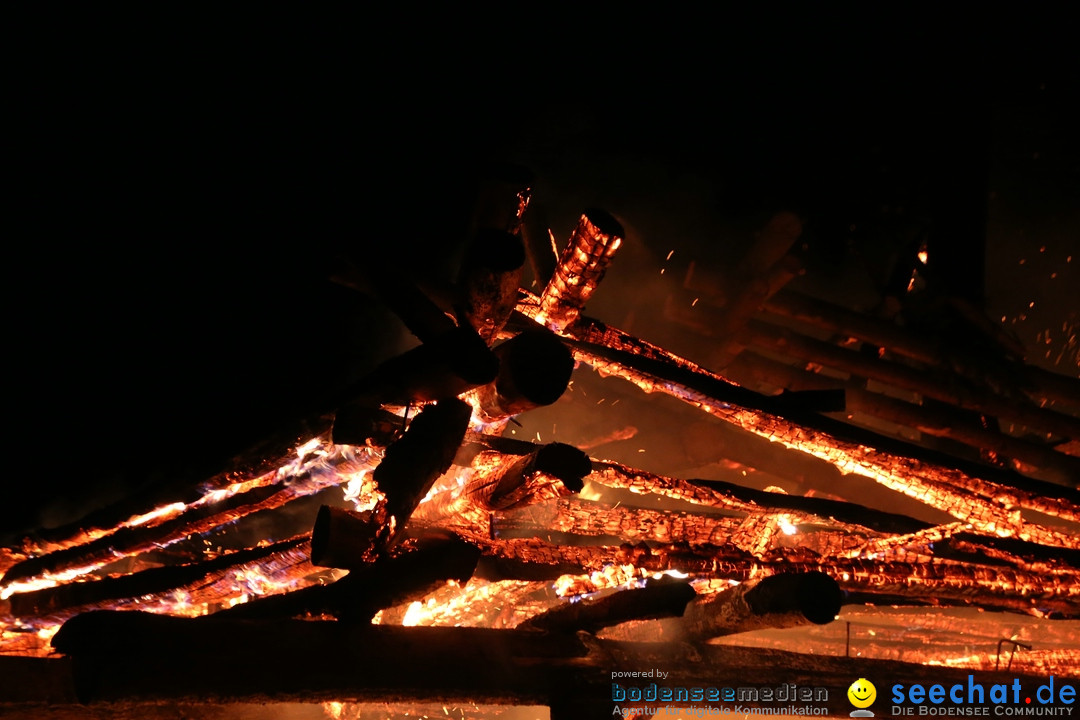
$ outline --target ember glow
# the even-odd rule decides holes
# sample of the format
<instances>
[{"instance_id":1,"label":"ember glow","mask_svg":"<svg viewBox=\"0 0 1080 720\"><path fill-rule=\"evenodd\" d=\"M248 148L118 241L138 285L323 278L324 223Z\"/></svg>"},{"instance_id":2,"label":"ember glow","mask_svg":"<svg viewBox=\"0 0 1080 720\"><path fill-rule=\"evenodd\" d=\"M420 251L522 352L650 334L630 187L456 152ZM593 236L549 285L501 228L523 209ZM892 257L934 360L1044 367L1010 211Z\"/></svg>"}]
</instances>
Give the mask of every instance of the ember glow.
<instances>
[{"instance_id":1,"label":"ember glow","mask_svg":"<svg viewBox=\"0 0 1080 720\"><path fill-rule=\"evenodd\" d=\"M197 500L142 509L114 527L73 530L66 538L27 542L0 555L0 654L45 656L61 623L90 609L139 610L191 618L218 613L316 621L349 620L383 626L512 629L571 607L575 612L626 592L673 586L718 603L793 576L819 578L847 603L838 621L810 630L756 631L715 641L838 655L837 633L844 622L859 628L856 655L950 667L988 668L988 646L1002 637L1024 637L1043 646L1022 658L1033 671L1075 676L1080 616L1080 570L1072 556L1080 547L1080 513L1072 491L951 466L852 437L834 424L793 421L783 401L749 392L707 368L582 314L622 243L623 228L606 213L590 211L581 217L551 279L539 296L520 290L517 316L500 331L503 339L543 332L571 365L564 343L582 369L680 400L686 413L702 412L737 429L939 511L934 523L851 501L724 482L671 477L584 454L571 444L524 441L505 431L512 418L485 416L478 385L455 398L461 385L429 406L378 406L393 431L352 445L334 445L327 431L300 442L269 471L223 474L206 482ZM254 543L241 532L315 494L334 521L324 538L293 530L275 538L269 529ZM396 454L420 427L433 447L446 433L452 443L427 459L424 448ZM638 436L636 422L596 434L598 449ZM328 568L318 567L320 542L339 543ZM323 706L330 717L351 717L355 707L336 701ZM449 433L437 411L456 407L459 423ZM543 432L548 439L566 434L562 420ZM416 471L383 475L392 460ZM627 401L613 413L649 412ZM464 555L468 571L450 572ZM1049 639L1058 627L1066 640Z\"/></svg>"}]
</instances>

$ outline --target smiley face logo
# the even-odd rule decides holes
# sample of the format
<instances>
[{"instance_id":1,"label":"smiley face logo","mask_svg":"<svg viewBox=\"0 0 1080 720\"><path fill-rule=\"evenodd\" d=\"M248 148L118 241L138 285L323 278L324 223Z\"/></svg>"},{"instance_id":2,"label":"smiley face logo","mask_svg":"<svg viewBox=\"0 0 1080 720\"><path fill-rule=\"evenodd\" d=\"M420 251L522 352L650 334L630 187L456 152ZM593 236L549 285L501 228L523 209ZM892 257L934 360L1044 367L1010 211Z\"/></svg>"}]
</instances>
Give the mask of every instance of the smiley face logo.
<instances>
[{"instance_id":1,"label":"smiley face logo","mask_svg":"<svg viewBox=\"0 0 1080 720\"><path fill-rule=\"evenodd\" d=\"M876 700L876 688L871 682L864 678L860 678L851 684L847 692L848 698L852 705L858 708L867 708Z\"/></svg>"}]
</instances>

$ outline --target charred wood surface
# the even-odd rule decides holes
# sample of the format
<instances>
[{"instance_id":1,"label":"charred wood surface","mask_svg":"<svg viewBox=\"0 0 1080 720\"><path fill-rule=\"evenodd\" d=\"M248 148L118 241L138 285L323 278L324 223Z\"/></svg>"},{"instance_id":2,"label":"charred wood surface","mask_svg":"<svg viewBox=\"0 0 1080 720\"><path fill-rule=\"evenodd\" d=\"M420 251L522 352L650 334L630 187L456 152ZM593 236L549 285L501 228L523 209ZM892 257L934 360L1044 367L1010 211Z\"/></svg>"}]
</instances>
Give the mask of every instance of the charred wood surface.
<instances>
[{"instance_id":1,"label":"charred wood surface","mask_svg":"<svg viewBox=\"0 0 1080 720\"><path fill-rule=\"evenodd\" d=\"M387 449L384 457L374 471L374 479L386 497L386 512L397 520L398 527L402 526L439 476L449 468L465 435L472 412L471 406L461 400L449 399L427 407L413 420L407 432Z\"/></svg>"},{"instance_id":2,"label":"charred wood surface","mask_svg":"<svg viewBox=\"0 0 1080 720\"><path fill-rule=\"evenodd\" d=\"M471 326L455 328L398 356L386 361L343 393L348 400L343 405L353 402L375 407L383 403L404 404L451 398L476 387L493 381L498 373L498 360Z\"/></svg>"},{"instance_id":3,"label":"charred wood surface","mask_svg":"<svg viewBox=\"0 0 1080 720\"><path fill-rule=\"evenodd\" d=\"M478 231L464 258L458 279L459 299L455 304L456 312L460 322L472 326L481 337L489 343L494 340L515 308L525 256L521 238L509 231L490 228L485 228Z\"/></svg>"},{"instance_id":4,"label":"charred wood surface","mask_svg":"<svg viewBox=\"0 0 1080 720\"><path fill-rule=\"evenodd\" d=\"M695 598L696 594L689 584L683 581L667 579L648 581L644 587L618 591L601 597L587 598L574 603L564 604L534 617L521 624L517 628L556 632L586 631L594 634L601 629L629 621L681 616L689 603Z\"/></svg>"},{"instance_id":5,"label":"charred wood surface","mask_svg":"<svg viewBox=\"0 0 1080 720\"><path fill-rule=\"evenodd\" d=\"M408 541L398 556L378 558L364 567L354 568L347 576L327 585L316 585L286 594L255 600L209 616L207 620L225 617L253 619L283 619L305 615L319 616L328 615L351 622L368 622L379 610L421 598L451 580L463 583L473 574L480 556L479 548L450 535L433 535Z\"/></svg>"},{"instance_id":6,"label":"charred wood surface","mask_svg":"<svg viewBox=\"0 0 1080 720\"><path fill-rule=\"evenodd\" d=\"M264 546L225 554L203 562L185 565L160 567L125 575L84 582L66 584L31 592L16 594L10 599L12 616L29 617L54 614L71 609L99 603L110 600L150 595L194 583L219 570L264 558L274 553L296 547L304 543L304 538L296 538Z\"/></svg>"},{"instance_id":7,"label":"charred wood surface","mask_svg":"<svg viewBox=\"0 0 1080 720\"><path fill-rule=\"evenodd\" d=\"M521 333L497 346L494 351L499 361L498 375L493 382L475 390L479 407L488 422L504 419L528 410L552 404L562 396L570 381L574 365L574 361L570 351L557 336L544 330L531 329Z\"/></svg>"}]
</instances>

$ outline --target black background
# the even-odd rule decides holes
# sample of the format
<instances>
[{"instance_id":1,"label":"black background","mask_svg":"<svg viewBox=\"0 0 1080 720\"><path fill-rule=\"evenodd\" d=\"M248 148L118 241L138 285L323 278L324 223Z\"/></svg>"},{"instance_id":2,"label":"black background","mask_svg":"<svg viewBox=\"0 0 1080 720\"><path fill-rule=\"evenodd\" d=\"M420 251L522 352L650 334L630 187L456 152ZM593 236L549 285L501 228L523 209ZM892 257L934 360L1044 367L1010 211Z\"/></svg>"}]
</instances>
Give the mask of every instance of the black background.
<instances>
[{"instance_id":1,"label":"black background","mask_svg":"<svg viewBox=\"0 0 1080 720\"><path fill-rule=\"evenodd\" d=\"M8 230L8 456L0 530L10 532L63 522L145 484L176 477L201 478L220 461L334 392L406 343L399 327L375 302L327 281L343 254L446 279L464 236L475 177L490 161L547 158L540 180L578 173L599 195L633 197L672 185L691 186L716 214L747 222L783 206L809 217L817 255L823 263L845 255L844 231L855 218L874 218L883 204L907 202L938 223L941 266L967 267L947 273L955 293L980 300L988 166L993 158L994 120L1004 110L1017 130L1042 133L1061 151L1041 182L1053 188L1077 188L1075 82L1054 18L1017 18L859 17L846 13L766 18L637 18L633 28L575 17L527 35L521 26L467 37L430 29L362 23L348 42L309 31L269 35L224 31L209 40L162 28L120 41L40 48L23 56L11 105L15 122L8 138L15 192ZM603 174L605 158L648 157L650 179ZM591 201L581 187L555 188Z\"/></svg>"}]
</instances>

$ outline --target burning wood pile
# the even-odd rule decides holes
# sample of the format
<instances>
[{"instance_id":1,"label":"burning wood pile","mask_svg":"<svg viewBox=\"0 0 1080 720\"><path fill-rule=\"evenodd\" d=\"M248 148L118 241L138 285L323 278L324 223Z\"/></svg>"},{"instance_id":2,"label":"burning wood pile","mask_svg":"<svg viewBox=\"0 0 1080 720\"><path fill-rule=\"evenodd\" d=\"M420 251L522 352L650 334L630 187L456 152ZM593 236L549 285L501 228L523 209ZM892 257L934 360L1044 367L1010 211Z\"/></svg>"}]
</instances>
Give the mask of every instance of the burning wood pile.
<instances>
[{"instance_id":1,"label":"burning wood pile","mask_svg":"<svg viewBox=\"0 0 1080 720\"><path fill-rule=\"evenodd\" d=\"M669 308L668 317L712 337L715 372L583 313L625 239L621 223L601 210L586 210L554 265L521 230L531 189L504 184L483 211L453 294L446 296L354 267L337 279L375 293L422 342L358 382L334 411L305 419L197 489L175 488L87 517L76 526L38 534L0 555L0 654L44 658L58 652L73 659L77 698L86 702L193 697L332 701L327 712L346 713L342 700L484 700L551 705L554 713L589 691L599 703L612 667L662 657L690 678L731 676L732 657L703 642L749 630L831 623L845 605L976 608L1065 621L1080 619L1080 460L1066 451L1080 440L1080 419L1038 401L1078 402L1076 380L1020 366L1025 395L1006 397L977 382L976 360L850 311L779 289L797 273L798 218L778 214L725 285L694 316ZM568 390L576 364L671 397L743 432L831 464L842 474L895 491L951 517L937 524L835 498L756 489L730 482L669 477L592 456L572 444L528 442L504 433L519 414L554 403ZM300 506L321 501L310 533L263 538L250 547L208 547L206 534ZM982 448L992 462L979 462L837 418L848 411ZM880 348L873 357L762 319L762 313L802 322ZM1048 432L1054 443L1035 443L962 416L964 410ZM1078 652L1033 654L1025 672L1075 674ZM847 668L819 659L810 664L784 657L809 677L847 684ZM866 388L869 378L948 405L935 409ZM526 260L547 285L535 295L520 286ZM931 647L903 659L944 663ZM290 675L261 659L291 656ZM665 497L662 507L633 505L632 498ZM924 369L948 363L954 383ZM742 652L740 663L759 666L769 658ZM755 353L786 352L797 365ZM687 287L701 293L701 273Z\"/></svg>"}]
</instances>

